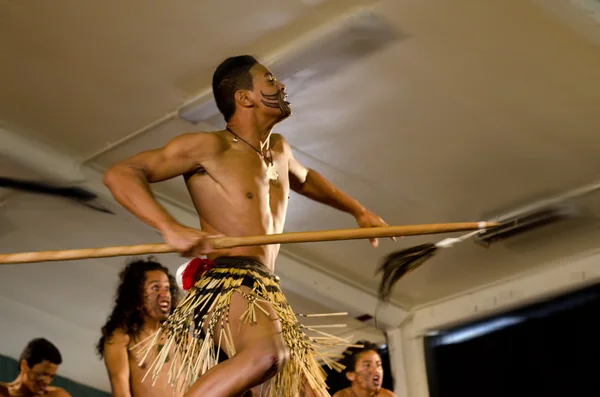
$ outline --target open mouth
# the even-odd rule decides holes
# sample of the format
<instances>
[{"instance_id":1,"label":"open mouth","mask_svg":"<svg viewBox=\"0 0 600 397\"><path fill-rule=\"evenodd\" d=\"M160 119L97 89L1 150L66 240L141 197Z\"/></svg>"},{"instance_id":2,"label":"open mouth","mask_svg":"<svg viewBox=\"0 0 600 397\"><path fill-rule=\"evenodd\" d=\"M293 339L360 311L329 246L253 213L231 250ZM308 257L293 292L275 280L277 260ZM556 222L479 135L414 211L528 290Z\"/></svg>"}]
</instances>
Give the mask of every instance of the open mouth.
<instances>
[{"instance_id":1,"label":"open mouth","mask_svg":"<svg viewBox=\"0 0 600 397\"><path fill-rule=\"evenodd\" d=\"M162 302L158 304L161 311L165 312L169 312L170 308L170 302Z\"/></svg>"},{"instance_id":2,"label":"open mouth","mask_svg":"<svg viewBox=\"0 0 600 397\"><path fill-rule=\"evenodd\" d=\"M278 97L279 106L284 116L288 116L291 114L290 103L286 100L287 98L287 94L279 94Z\"/></svg>"},{"instance_id":3,"label":"open mouth","mask_svg":"<svg viewBox=\"0 0 600 397\"><path fill-rule=\"evenodd\" d=\"M380 386L381 384L381 377L378 375L374 375L372 379L373 379L373 383L377 386Z\"/></svg>"}]
</instances>

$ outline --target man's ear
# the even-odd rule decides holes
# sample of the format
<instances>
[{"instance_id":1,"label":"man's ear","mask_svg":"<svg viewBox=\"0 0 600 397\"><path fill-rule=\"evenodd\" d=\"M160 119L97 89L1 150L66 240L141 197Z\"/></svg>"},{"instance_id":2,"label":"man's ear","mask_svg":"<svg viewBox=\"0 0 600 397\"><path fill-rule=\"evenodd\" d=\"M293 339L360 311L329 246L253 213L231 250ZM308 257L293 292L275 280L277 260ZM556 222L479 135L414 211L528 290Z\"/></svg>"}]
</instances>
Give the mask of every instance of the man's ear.
<instances>
[{"instance_id":1,"label":"man's ear","mask_svg":"<svg viewBox=\"0 0 600 397\"><path fill-rule=\"evenodd\" d=\"M234 95L236 103L237 104L243 107L252 107L254 106L254 102L250 91L248 90L238 90Z\"/></svg>"},{"instance_id":2,"label":"man's ear","mask_svg":"<svg viewBox=\"0 0 600 397\"><path fill-rule=\"evenodd\" d=\"M356 378L356 373L354 372L346 372L346 378L351 382L353 382Z\"/></svg>"},{"instance_id":3,"label":"man's ear","mask_svg":"<svg viewBox=\"0 0 600 397\"><path fill-rule=\"evenodd\" d=\"M25 359L24 359L20 361L20 371L23 372L27 372L29 369L29 367Z\"/></svg>"}]
</instances>

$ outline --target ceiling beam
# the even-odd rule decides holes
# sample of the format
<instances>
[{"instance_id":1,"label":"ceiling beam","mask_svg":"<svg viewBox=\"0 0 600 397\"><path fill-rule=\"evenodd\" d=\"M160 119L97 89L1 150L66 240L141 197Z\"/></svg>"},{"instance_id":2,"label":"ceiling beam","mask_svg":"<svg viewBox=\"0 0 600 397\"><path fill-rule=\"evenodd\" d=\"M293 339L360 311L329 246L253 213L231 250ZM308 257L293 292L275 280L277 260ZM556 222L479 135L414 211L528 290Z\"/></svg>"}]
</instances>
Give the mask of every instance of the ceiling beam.
<instances>
[{"instance_id":1,"label":"ceiling beam","mask_svg":"<svg viewBox=\"0 0 600 397\"><path fill-rule=\"evenodd\" d=\"M351 315L373 314L377 311L378 326L382 329L395 328L403 321L407 314L405 310L393 304L382 305L379 309L377 297L367 291L319 270L318 265L292 255L282 250L280 254L276 271L283 279L282 285L314 302L327 302L327 306L339 311L346 311ZM68 156L51 147L23 137L12 131L0 127L0 139L4 144L6 150L16 161L41 173L66 182L76 182L92 190L102 198L114 204L115 200L102 182L102 173L89 167L84 167ZM194 210L157 196L157 200L181 223L193 227L198 227L198 219Z\"/></svg>"},{"instance_id":2,"label":"ceiling beam","mask_svg":"<svg viewBox=\"0 0 600 397\"><path fill-rule=\"evenodd\" d=\"M61 180L65 182L80 182L85 180L85 175L81 171L79 164L76 160L60 152L51 146L32 139L25 138L23 135L13 131L4 126L0 125L0 141L2 144L0 155L8 157L28 168L48 178Z\"/></svg>"}]
</instances>

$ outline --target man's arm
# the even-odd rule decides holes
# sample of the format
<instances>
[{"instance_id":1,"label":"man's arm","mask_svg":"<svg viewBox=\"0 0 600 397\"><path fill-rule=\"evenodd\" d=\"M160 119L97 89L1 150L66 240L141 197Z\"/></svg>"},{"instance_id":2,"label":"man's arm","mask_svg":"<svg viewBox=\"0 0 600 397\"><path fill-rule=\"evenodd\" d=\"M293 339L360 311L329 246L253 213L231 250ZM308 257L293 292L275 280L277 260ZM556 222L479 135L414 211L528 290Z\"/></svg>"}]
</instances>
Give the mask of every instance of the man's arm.
<instances>
[{"instance_id":1,"label":"man's arm","mask_svg":"<svg viewBox=\"0 0 600 397\"><path fill-rule=\"evenodd\" d=\"M290 186L292 190L306 197L344 212L348 213L356 218L363 214L367 210L356 200L352 198L337 188L317 171L303 167L297 160L293 159L290 162Z\"/></svg>"},{"instance_id":2,"label":"man's arm","mask_svg":"<svg viewBox=\"0 0 600 397\"><path fill-rule=\"evenodd\" d=\"M130 373L128 352L129 336L121 331L115 331L109 341L105 342L104 355L105 365L107 369L111 386L113 397L132 397L130 381Z\"/></svg>"},{"instance_id":3,"label":"man's arm","mask_svg":"<svg viewBox=\"0 0 600 397\"><path fill-rule=\"evenodd\" d=\"M389 226L382 219L371 212L364 207L356 200L337 188L333 184L320 174L314 170L306 168L295 159L289 146L285 140L284 143L289 154L289 166L290 188L299 194L318 202L329 206L352 215L360 227L368 227ZM378 244L377 239L370 239L373 246L377 248Z\"/></svg>"},{"instance_id":4,"label":"man's arm","mask_svg":"<svg viewBox=\"0 0 600 397\"><path fill-rule=\"evenodd\" d=\"M193 170L196 164L188 153L194 139L202 139L195 134L185 134L175 138L162 148L142 152L118 163L109 168L104 175L104 183L119 203L146 223L160 231L175 221L155 199L148 184L166 180L182 175Z\"/></svg>"},{"instance_id":5,"label":"man's arm","mask_svg":"<svg viewBox=\"0 0 600 397\"><path fill-rule=\"evenodd\" d=\"M206 234L198 230L188 228L179 224L158 202L154 197L149 186L152 183L163 181L192 172L199 166L203 158L215 148L214 134L198 133L180 135L161 148L142 152L118 163L109 168L104 175L104 183L118 202L144 222L161 232L166 242L181 253L187 256L211 252L211 247L206 241Z\"/></svg>"}]
</instances>

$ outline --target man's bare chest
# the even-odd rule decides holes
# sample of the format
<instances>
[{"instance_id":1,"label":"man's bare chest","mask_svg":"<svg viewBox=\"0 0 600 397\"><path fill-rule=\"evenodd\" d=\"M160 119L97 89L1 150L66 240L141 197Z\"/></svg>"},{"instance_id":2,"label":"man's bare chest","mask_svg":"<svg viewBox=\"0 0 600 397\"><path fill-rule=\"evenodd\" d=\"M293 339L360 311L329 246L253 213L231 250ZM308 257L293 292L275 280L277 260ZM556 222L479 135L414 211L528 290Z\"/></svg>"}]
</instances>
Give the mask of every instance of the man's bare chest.
<instances>
[{"instance_id":1,"label":"man's bare chest","mask_svg":"<svg viewBox=\"0 0 600 397\"><path fill-rule=\"evenodd\" d=\"M187 181L202 184L215 183L229 190L238 189L245 191L249 189L266 194L274 194L278 190L285 190L288 185L288 163L282 153L274 152L271 157L263 158L256 153L236 150L229 150L219 155L203 161L196 169L193 175Z\"/></svg>"}]
</instances>

